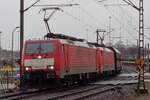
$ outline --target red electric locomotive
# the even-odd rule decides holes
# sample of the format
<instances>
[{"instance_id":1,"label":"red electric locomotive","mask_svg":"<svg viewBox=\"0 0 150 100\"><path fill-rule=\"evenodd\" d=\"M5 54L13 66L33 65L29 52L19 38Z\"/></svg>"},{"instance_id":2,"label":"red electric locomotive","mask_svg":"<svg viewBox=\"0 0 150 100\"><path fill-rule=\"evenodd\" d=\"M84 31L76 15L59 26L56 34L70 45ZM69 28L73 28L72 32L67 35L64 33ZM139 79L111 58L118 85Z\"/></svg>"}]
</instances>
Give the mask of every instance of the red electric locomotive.
<instances>
[{"instance_id":1,"label":"red electric locomotive","mask_svg":"<svg viewBox=\"0 0 150 100\"><path fill-rule=\"evenodd\" d=\"M104 47L99 46L92 43L88 43L81 39L78 39L71 37L59 34L54 34L50 33L52 34L47 34L48 39L38 40L29 40L25 42L24 48L22 53L21 66L22 73L21 74L22 80L22 84L25 85L34 85L38 83L41 84L49 84L55 82L65 83L69 84L77 82L81 82L87 80L91 80L100 77L100 75L106 72L113 73L119 72L121 69L121 62L120 58L121 56L119 52L116 49Z\"/></svg>"}]
</instances>

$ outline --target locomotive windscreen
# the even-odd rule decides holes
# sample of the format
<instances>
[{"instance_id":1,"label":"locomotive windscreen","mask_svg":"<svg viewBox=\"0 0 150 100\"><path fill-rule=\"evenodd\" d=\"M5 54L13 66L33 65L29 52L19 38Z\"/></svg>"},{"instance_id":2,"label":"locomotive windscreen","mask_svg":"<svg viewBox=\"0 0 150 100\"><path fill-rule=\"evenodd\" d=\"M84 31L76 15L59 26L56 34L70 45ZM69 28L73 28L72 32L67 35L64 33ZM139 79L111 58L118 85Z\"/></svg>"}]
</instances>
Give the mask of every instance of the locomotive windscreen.
<instances>
[{"instance_id":1,"label":"locomotive windscreen","mask_svg":"<svg viewBox=\"0 0 150 100\"><path fill-rule=\"evenodd\" d=\"M25 53L27 54L31 54L44 53L49 53L54 51L54 43L50 42L41 42L43 43L39 42L34 42L36 43L27 43L25 49Z\"/></svg>"}]
</instances>

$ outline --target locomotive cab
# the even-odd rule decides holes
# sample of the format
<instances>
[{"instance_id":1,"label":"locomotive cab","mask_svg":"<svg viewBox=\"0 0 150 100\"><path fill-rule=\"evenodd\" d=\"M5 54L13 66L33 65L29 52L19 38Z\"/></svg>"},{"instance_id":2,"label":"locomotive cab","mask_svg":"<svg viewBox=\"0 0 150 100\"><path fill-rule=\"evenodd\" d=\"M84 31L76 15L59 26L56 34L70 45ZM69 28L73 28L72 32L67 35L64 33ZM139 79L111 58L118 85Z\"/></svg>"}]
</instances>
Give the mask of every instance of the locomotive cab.
<instances>
[{"instance_id":1,"label":"locomotive cab","mask_svg":"<svg viewBox=\"0 0 150 100\"><path fill-rule=\"evenodd\" d=\"M56 47L57 43L56 40L53 40L33 41L30 40L25 43L24 51L23 52L22 66L23 72L22 70L23 83L27 83L31 85L33 84L35 87L35 84L40 83L38 84L48 83L48 82L52 83L51 81L55 80L56 76L56 72L55 71L56 67L55 62L57 52L57 48Z\"/></svg>"}]
</instances>

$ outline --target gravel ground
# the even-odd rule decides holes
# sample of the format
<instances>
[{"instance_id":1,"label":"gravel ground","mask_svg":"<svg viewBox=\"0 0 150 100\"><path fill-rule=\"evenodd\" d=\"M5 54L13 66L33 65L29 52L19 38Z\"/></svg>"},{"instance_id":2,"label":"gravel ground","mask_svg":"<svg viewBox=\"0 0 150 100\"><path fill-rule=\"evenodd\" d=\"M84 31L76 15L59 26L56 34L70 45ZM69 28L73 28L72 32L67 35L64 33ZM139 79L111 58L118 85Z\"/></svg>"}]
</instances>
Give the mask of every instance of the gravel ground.
<instances>
[{"instance_id":1,"label":"gravel ground","mask_svg":"<svg viewBox=\"0 0 150 100\"><path fill-rule=\"evenodd\" d=\"M128 100L150 100L150 82L146 82L146 88L148 89L148 93L146 94L140 94L134 93L134 95L130 96Z\"/></svg>"},{"instance_id":2,"label":"gravel ground","mask_svg":"<svg viewBox=\"0 0 150 100\"><path fill-rule=\"evenodd\" d=\"M125 100L150 100L150 82L146 82L145 84L147 89L148 89L148 93L146 94L137 94L134 90L133 88L133 91L134 92L133 95L129 96L128 99ZM145 66L146 73L147 72L149 72L149 67ZM150 79L150 77L146 77L145 75L145 79ZM128 67L126 68L124 69L127 70L130 68ZM121 98L121 100L122 100L122 99Z\"/></svg>"},{"instance_id":3,"label":"gravel ground","mask_svg":"<svg viewBox=\"0 0 150 100\"><path fill-rule=\"evenodd\" d=\"M84 99L86 100L129 100L126 98L130 97L130 98L134 95L135 95L134 88L137 86L135 85L124 85L120 88L122 89L117 89L102 93L98 94L99 95L92 96L89 98ZM55 93L50 94L40 95L36 97L27 98L27 100L45 100L50 96L55 95L59 95L59 91L58 93L55 94ZM66 93L69 92L77 90L75 89L76 90L72 89L74 90L63 91L65 92L60 92L60 94ZM58 100L71 100L75 97L72 98L68 97L70 98L65 98L65 99L63 98ZM80 96L82 94L81 92ZM131 99L129 99L131 100L133 99Z\"/></svg>"},{"instance_id":4,"label":"gravel ground","mask_svg":"<svg viewBox=\"0 0 150 100\"><path fill-rule=\"evenodd\" d=\"M85 100L129 100L126 98L130 97L135 94L134 91L135 85L129 85L127 86L123 86L122 89L118 90L111 91L98 95L94 97L92 97L88 99Z\"/></svg>"}]
</instances>

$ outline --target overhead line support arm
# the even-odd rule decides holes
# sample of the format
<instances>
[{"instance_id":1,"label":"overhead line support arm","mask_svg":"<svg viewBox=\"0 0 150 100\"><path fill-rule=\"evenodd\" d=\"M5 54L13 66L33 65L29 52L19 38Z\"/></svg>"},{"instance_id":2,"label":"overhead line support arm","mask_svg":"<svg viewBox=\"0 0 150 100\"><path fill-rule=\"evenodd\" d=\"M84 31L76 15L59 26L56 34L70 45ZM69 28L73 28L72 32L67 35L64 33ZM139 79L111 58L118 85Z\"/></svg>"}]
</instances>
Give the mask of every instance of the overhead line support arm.
<instances>
[{"instance_id":1,"label":"overhead line support arm","mask_svg":"<svg viewBox=\"0 0 150 100\"><path fill-rule=\"evenodd\" d=\"M123 0L123 1L134 8L139 11L140 9L134 4L129 0Z\"/></svg>"}]
</instances>

